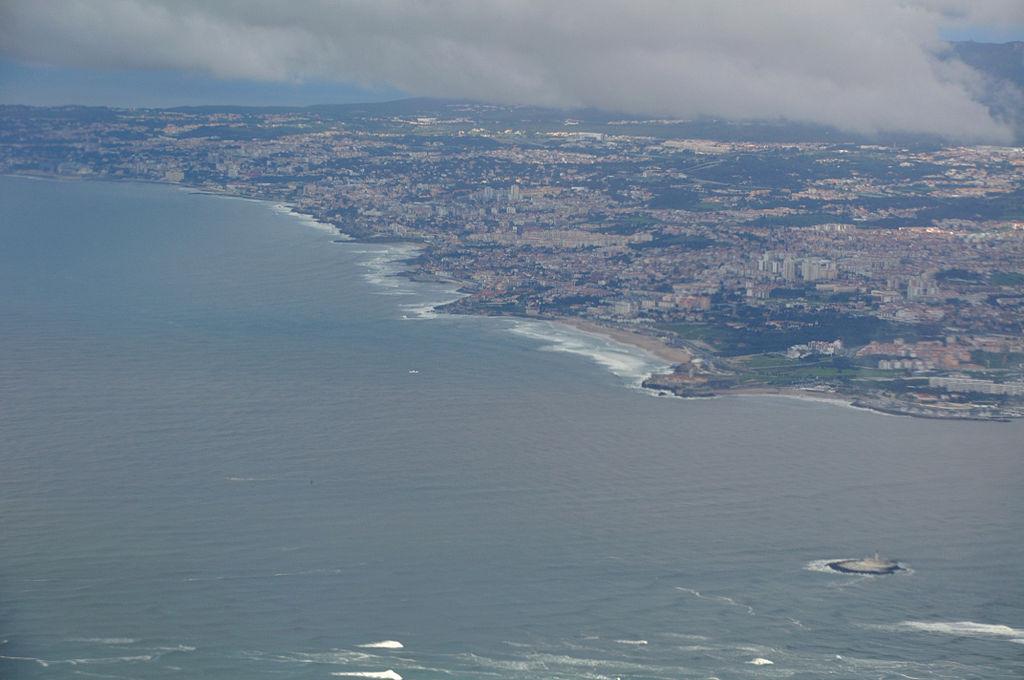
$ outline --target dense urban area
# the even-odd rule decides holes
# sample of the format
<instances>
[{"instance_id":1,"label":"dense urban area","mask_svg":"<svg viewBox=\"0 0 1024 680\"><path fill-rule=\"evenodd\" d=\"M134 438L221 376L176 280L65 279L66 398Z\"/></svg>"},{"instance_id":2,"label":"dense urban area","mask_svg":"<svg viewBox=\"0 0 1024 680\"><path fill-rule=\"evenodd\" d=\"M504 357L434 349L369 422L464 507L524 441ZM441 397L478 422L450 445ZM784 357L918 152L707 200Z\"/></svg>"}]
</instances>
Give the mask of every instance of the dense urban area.
<instances>
[{"instance_id":1,"label":"dense urban area","mask_svg":"<svg viewBox=\"0 0 1024 680\"><path fill-rule=\"evenodd\" d=\"M706 396L732 390L756 392L810 391L886 412L941 418L1004 419L1024 414L1024 147L952 146L932 140L844 140L838 133L781 125L617 118L594 112L562 112L457 102L408 100L388 104L272 109L221 108L141 109L0 107L0 172L8 174L172 183L205 191L282 202L357 239L413 241L422 245L404 274L419 279L456 282L465 296L445 307L448 312L556 319L662 348L674 369L646 380L647 387L681 396Z\"/></svg>"}]
</instances>

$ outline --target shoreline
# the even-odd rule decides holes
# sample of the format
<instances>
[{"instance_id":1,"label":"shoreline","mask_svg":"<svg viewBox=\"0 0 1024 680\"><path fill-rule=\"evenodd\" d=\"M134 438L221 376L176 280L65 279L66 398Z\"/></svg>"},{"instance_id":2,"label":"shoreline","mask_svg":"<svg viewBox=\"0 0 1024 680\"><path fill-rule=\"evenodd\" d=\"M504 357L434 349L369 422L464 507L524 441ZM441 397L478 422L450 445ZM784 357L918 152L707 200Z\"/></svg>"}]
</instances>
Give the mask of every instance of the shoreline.
<instances>
[{"instance_id":1,"label":"shoreline","mask_svg":"<svg viewBox=\"0 0 1024 680\"><path fill-rule=\"evenodd\" d=\"M879 416L898 417L913 417L912 414L902 414L890 413L862 405L858 405L858 397L832 392L824 392L810 389L792 388L748 387L731 389L716 393L715 397L758 398L778 398L826 404L833 406L847 408Z\"/></svg>"},{"instance_id":2,"label":"shoreline","mask_svg":"<svg viewBox=\"0 0 1024 680\"><path fill-rule=\"evenodd\" d=\"M850 395L844 395L837 392L831 392L794 387L786 388L762 387L738 387L721 391L718 396L763 397L780 397L841 404L853 407L853 403L857 398Z\"/></svg>"},{"instance_id":3,"label":"shoreline","mask_svg":"<svg viewBox=\"0 0 1024 680\"><path fill-rule=\"evenodd\" d=\"M721 388L712 393L689 396L672 392L669 388L641 386L643 390L659 396L672 396L683 399L729 397L777 397L826 403L881 415L938 420L1004 422L1015 419L1014 415L994 414L990 416L924 409L916 410L910 405L874 404L867 395L791 387L758 386ZM295 205L281 199L248 196L186 184L122 178L66 176L62 175L3 173L4 177L32 180L79 182L95 182L165 186L198 195L262 203L275 212L288 217L298 224L337 236L336 243L378 245L404 245L415 251L429 246L422 241L406 238L377 238L352 235L336 224L318 221L313 215L297 210ZM602 337L647 354L665 362L667 372L674 372L680 366L689 365L695 357L687 348L672 346L659 337L582 317L559 315L546 316L498 315L529 321L546 321L562 325L584 333ZM452 293L464 296L460 291L466 283L453 279L430 281L420 279L414 271L398 270L387 275L416 283L441 283L452 286ZM417 317L449 313L441 308L457 299L425 303L417 311ZM402 253L387 260L393 264L410 260L410 254ZM641 383L659 374L653 371L642 377ZM469 316L493 316L486 314L455 312Z\"/></svg>"},{"instance_id":4,"label":"shoreline","mask_svg":"<svg viewBox=\"0 0 1024 680\"><path fill-rule=\"evenodd\" d=\"M640 349L674 366L681 364L688 364L694 357L685 349L670 346L658 338L635 331L603 324L581 317L556 316L546 319L539 317L521 317L525 319L547 320L562 324L583 332L603 336L625 345Z\"/></svg>"}]
</instances>

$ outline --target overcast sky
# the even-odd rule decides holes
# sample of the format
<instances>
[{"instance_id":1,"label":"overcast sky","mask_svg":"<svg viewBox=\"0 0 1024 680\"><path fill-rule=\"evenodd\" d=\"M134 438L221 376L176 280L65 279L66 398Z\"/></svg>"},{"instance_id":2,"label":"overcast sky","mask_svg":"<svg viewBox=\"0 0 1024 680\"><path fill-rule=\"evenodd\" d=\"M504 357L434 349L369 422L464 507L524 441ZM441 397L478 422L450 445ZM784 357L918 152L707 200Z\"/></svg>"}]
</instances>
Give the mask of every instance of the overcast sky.
<instances>
[{"instance_id":1,"label":"overcast sky","mask_svg":"<svg viewBox=\"0 0 1024 680\"><path fill-rule=\"evenodd\" d=\"M1011 138L1009 129L976 100L983 85L978 74L957 61L942 58L946 36L1017 40L1024 34L1024 0L788 0L784 2L709 0L536 1L438 0L3 0L0 4L0 102L159 105L232 102L286 104L391 98L405 94L558 106L590 106L642 116L784 119L829 125L861 133L904 131L1000 142Z\"/></svg>"}]
</instances>

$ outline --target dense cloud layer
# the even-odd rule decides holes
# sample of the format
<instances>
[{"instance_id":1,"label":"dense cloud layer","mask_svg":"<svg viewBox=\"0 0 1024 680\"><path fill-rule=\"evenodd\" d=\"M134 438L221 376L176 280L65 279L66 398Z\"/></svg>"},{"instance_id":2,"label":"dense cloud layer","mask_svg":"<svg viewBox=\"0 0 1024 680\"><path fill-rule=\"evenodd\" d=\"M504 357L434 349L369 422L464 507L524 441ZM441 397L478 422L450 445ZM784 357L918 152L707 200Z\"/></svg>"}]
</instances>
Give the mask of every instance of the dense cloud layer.
<instances>
[{"instance_id":1,"label":"dense cloud layer","mask_svg":"<svg viewBox=\"0 0 1024 680\"><path fill-rule=\"evenodd\" d=\"M946 46L937 38L939 28L953 21L1024 22L1024 4L1017 0L905 0L791 0L784 3L654 0L568 2L452 0L409 2L401 0L219 0L6 0L0 7L0 51L13 58L47 63L112 68L155 68L202 72L222 77L264 80L331 79L389 85L412 94L558 106L591 106L633 114L689 118L702 115L740 119L778 118L831 125L862 133L889 131L932 133L953 138L1007 140L1011 131L976 100L981 83L978 74L958 61L939 58Z\"/></svg>"}]
</instances>

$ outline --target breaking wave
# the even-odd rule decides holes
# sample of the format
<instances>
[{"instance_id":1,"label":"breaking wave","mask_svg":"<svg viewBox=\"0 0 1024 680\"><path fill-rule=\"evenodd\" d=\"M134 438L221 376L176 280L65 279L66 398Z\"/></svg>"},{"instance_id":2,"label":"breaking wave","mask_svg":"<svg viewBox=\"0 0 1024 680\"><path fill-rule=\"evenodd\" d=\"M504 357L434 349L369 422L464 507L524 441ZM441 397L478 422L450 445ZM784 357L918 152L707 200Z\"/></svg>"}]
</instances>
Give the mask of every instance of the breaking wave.
<instances>
[{"instance_id":1,"label":"breaking wave","mask_svg":"<svg viewBox=\"0 0 1024 680\"><path fill-rule=\"evenodd\" d=\"M374 255L369 258L360 262L361 266L368 270L364 275L365 280L381 289L380 293L387 295L407 295L412 294L405 286L406 281L399 276L401 269L398 263L411 257L420 248L414 244L392 244L380 249L352 251L357 253Z\"/></svg>"},{"instance_id":2,"label":"breaking wave","mask_svg":"<svg viewBox=\"0 0 1024 680\"><path fill-rule=\"evenodd\" d=\"M562 352L584 356L601 365L617 376L627 379L637 386L650 374L668 370L669 365L645 350L618 342L608 337L583 331L550 321L536 321L516 320L510 329L515 334L542 342L541 351Z\"/></svg>"},{"instance_id":3,"label":"breaking wave","mask_svg":"<svg viewBox=\"0 0 1024 680\"><path fill-rule=\"evenodd\" d=\"M273 204L272 209L276 212L292 217L298 222L306 226L330 233L347 239L348 237L340 233L338 229L332 225L327 223L321 222L309 215L296 211L293 207L286 204Z\"/></svg>"},{"instance_id":4,"label":"breaking wave","mask_svg":"<svg viewBox=\"0 0 1024 680\"><path fill-rule=\"evenodd\" d=\"M390 649L395 650L404 649L404 645L400 642L395 640L385 640L358 645L359 648L373 649Z\"/></svg>"},{"instance_id":5,"label":"breaking wave","mask_svg":"<svg viewBox=\"0 0 1024 680\"><path fill-rule=\"evenodd\" d=\"M443 312L438 311L438 307L454 302L462 298L462 294L458 296L430 302L402 305L402 309L409 313L402 316L403 320L434 319L443 316Z\"/></svg>"}]
</instances>

